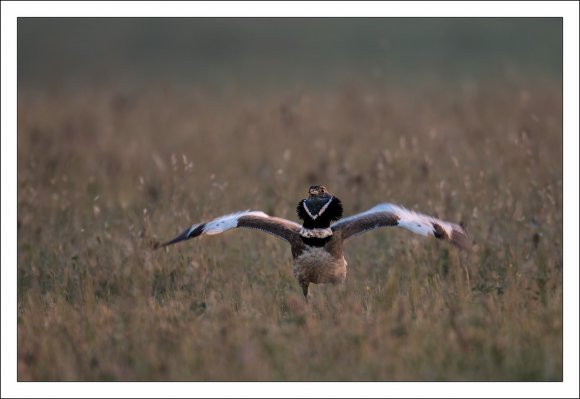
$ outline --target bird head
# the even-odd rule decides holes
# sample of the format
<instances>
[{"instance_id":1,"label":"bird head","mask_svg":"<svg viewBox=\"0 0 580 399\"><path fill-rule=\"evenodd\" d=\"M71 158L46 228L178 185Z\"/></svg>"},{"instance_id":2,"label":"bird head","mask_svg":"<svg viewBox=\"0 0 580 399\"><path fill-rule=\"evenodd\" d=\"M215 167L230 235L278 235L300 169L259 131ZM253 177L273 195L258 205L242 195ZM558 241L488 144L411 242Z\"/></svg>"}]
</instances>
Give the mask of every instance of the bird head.
<instances>
[{"instance_id":1,"label":"bird head","mask_svg":"<svg viewBox=\"0 0 580 399\"><path fill-rule=\"evenodd\" d=\"M314 185L309 187L309 198L312 198L322 196L329 196L329 194L325 186L319 185Z\"/></svg>"}]
</instances>

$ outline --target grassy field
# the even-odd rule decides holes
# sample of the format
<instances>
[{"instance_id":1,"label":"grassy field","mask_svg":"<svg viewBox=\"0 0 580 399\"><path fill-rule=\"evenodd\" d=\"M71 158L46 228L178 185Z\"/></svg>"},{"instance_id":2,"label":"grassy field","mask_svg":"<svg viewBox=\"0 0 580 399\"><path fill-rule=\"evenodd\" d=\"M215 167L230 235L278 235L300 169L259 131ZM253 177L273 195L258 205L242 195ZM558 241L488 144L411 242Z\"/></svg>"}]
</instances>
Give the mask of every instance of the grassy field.
<instances>
[{"instance_id":1,"label":"grassy field","mask_svg":"<svg viewBox=\"0 0 580 399\"><path fill-rule=\"evenodd\" d=\"M240 90L215 93L203 89L156 86L138 91L102 87L76 92L20 90L18 102L18 380L23 381L167 381L265 381L491 381L562 381L562 82L542 81L421 85L413 89L354 81L326 89L283 89L250 94ZM464 222L477 243L473 253L463 253L436 240L423 238L401 229L382 229L360 236L347 244L348 278L343 287L311 286L312 301L306 306L292 272L289 246L273 237L246 229L191 241L164 250L152 251L153 243L170 238L190 224L242 209L254 209L295 220L294 209L311 184L323 184L343 201L346 216L388 200L454 222Z\"/></svg>"}]
</instances>

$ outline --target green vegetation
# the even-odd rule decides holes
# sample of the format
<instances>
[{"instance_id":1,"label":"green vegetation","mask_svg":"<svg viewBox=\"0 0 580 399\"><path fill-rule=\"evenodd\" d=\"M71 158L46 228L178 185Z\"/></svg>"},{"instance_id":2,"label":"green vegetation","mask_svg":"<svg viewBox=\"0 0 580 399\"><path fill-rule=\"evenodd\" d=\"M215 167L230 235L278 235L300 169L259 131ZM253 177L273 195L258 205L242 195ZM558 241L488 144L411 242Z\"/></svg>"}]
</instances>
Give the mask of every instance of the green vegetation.
<instances>
[{"instance_id":1,"label":"green vegetation","mask_svg":"<svg viewBox=\"0 0 580 399\"><path fill-rule=\"evenodd\" d=\"M20 381L68 380L196 380L290 380L441 381L457 380L562 381L562 106L560 81L505 82L495 84L427 85L411 90L394 85L383 86L361 80L325 89L289 89L250 94L234 89L218 94L193 87L154 86L139 91L103 87L77 92L20 90L18 131L18 377ZM259 232L240 230L194 240L164 250L152 251L152 244L172 237L188 225L240 209L256 209L295 220L295 204L312 184L324 184L343 201L346 216L386 200L455 222L464 221L478 244L470 254L400 229L382 229L356 238L345 247L349 271L344 287L311 286L312 302L306 306L291 271L290 251L284 242Z\"/></svg>"}]
</instances>

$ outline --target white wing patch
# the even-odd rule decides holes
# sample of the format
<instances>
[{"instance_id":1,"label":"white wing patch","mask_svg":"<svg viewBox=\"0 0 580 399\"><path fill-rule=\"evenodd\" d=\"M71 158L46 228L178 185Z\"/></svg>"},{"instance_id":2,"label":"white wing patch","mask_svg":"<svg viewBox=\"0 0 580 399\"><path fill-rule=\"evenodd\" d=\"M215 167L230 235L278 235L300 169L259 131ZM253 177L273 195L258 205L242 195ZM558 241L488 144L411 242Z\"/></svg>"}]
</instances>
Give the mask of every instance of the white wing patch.
<instances>
[{"instance_id":1,"label":"white wing patch","mask_svg":"<svg viewBox=\"0 0 580 399\"><path fill-rule=\"evenodd\" d=\"M417 234L425 236L434 236L434 224L440 225L445 231L448 237L451 237L454 229L453 227L461 229L460 227L451 223L443 221L433 217L416 212L400 206L388 203L384 203L376 206L367 211L368 213L385 212L389 212L394 214L399 218L398 225Z\"/></svg>"},{"instance_id":2,"label":"white wing patch","mask_svg":"<svg viewBox=\"0 0 580 399\"><path fill-rule=\"evenodd\" d=\"M209 222L207 222L203 230L203 234L212 235L219 234L226 231L237 227L238 219L243 216L254 216L268 218L269 216L263 212L259 211L240 211L227 215L217 218ZM199 224L191 227L190 231L193 231Z\"/></svg>"},{"instance_id":3,"label":"white wing patch","mask_svg":"<svg viewBox=\"0 0 580 399\"><path fill-rule=\"evenodd\" d=\"M384 212L388 212L395 215L399 218L398 222L398 226L406 229L423 236L435 236L434 223L442 227L448 236L452 238L453 230L463 232L463 229L458 225L443 221L439 219L410 210L401 206L389 203L382 203L366 211L340 220L331 225L332 228L342 225L368 215Z\"/></svg>"}]
</instances>

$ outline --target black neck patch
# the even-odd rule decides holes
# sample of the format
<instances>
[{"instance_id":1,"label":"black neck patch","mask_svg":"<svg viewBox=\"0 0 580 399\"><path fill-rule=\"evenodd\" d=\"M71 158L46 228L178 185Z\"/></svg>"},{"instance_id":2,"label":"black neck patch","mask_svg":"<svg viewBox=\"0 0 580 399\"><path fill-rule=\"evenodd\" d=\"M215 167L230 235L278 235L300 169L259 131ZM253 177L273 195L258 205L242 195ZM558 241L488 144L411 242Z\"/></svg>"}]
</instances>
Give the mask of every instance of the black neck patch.
<instances>
[{"instance_id":1,"label":"black neck patch","mask_svg":"<svg viewBox=\"0 0 580 399\"><path fill-rule=\"evenodd\" d=\"M341 218L343 211L341 201L336 197L328 195L311 198L304 199L298 203L297 210L298 217L303 221L303 227L308 229L319 228L328 228L332 222Z\"/></svg>"},{"instance_id":2,"label":"black neck patch","mask_svg":"<svg viewBox=\"0 0 580 399\"><path fill-rule=\"evenodd\" d=\"M305 245L315 247L322 247L328 243L332 237L333 236L329 236L329 237L322 238L312 237L308 238L304 237L300 237Z\"/></svg>"}]
</instances>

